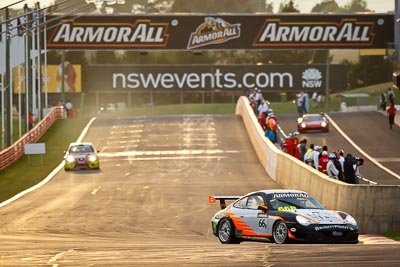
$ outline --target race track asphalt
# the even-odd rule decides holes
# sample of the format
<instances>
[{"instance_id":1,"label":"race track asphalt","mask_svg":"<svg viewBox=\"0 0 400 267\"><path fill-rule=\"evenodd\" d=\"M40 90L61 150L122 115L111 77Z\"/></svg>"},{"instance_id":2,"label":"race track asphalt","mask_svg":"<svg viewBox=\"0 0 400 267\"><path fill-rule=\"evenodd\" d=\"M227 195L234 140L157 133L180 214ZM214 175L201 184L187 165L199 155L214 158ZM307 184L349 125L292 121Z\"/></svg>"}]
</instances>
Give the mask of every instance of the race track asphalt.
<instances>
[{"instance_id":1,"label":"race track asphalt","mask_svg":"<svg viewBox=\"0 0 400 267\"><path fill-rule=\"evenodd\" d=\"M329 115L349 138L358 146L374 159L398 175L400 174L400 137L400 128L396 124L392 130L389 129L387 118L379 112L370 111L368 112L329 113ZM364 159L364 164L361 168L361 176L382 185L400 185L400 179L379 167L363 155L336 130L331 123L329 133L307 133L298 135L300 140L306 138L309 145L313 143L317 145L328 145L328 151L333 151L339 149L343 149L345 154L350 153L354 156L358 156ZM279 124L286 134L297 131L296 115L278 115Z\"/></svg>"},{"instance_id":2,"label":"race track asphalt","mask_svg":"<svg viewBox=\"0 0 400 267\"><path fill-rule=\"evenodd\" d=\"M383 242L374 245L362 243L355 245L314 245L292 244L278 245L267 243L243 243L239 245L221 245L216 237L212 236L210 218L220 207L206 203L209 195L240 195L255 190L281 187L268 177L261 166L251 145L241 119L237 116L198 115L188 116L166 116L96 119L83 141L92 141L101 152L101 171L85 171L59 172L47 184L15 201L0 208L0 266L203 266L394 266L400 264L400 245L396 242Z\"/></svg>"}]
</instances>

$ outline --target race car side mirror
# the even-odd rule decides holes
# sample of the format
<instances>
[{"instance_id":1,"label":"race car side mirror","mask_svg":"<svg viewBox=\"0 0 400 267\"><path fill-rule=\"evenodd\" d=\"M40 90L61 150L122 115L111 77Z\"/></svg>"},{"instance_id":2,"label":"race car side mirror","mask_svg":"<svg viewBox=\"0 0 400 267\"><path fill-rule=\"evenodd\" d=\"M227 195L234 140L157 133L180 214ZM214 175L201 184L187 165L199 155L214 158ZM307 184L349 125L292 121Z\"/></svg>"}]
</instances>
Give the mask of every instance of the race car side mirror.
<instances>
[{"instance_id":1,"label":"race car side mirror","mask_svg":"<svg viewBox=\"0 0 400 267\"><path fill-rule=\"evenodd\" d=\"M258 208L258 210L260 210L264 212L265 214L268 210L268 207L265 205L259 205Z\"/></svg>"}]
</instances>

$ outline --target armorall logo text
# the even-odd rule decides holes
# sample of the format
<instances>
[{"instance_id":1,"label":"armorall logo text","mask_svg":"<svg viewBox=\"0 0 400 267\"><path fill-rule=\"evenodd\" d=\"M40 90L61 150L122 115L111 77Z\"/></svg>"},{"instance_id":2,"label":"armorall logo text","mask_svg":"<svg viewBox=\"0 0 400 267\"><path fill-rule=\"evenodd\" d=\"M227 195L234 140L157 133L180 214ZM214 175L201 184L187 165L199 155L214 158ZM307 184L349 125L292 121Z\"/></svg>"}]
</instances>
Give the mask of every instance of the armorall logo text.
<instances>
[{"instance_id":1,"label":"armorall logo text","mask_svg":"<svg viewBox=\"0 0 400 267\"><path fill-rule=\"evenodd\" d=\"M340 44L347 46L369 46L373 43L375 35L373 22L361 22L354 19L343 19L340 23L330 22L306 22L283 22L279 19L267 19L264 25L261 29L253 43L253 46L265 47L282 46L298 47L323 46L327 47Z\"/></svg>"},{"instance_id":2,"label":"armorall logo text","mask_svg":"<svg viewBox=\"0 0 400 267\"><path fill-rule=\"evenodd\" d=\"M205 17L205 22L198 26L195 32L191 33L190 39L187 46L187 49L191 49L204 46L211 44L215 44L227 42L229 40L241 37L240 36L240 24L231 24L220 18Z\"/></svg>"},{"instance_id":3,"label":"armorall logo text","mask_svg":"<svg viewBox=\"0 0 400 267\"><path fill-rule=\"evenodd\" d=\"M148 20L137 20L133 23L79 23L66 21L60 24L51 37L48 44L49 47L65 46L84 47L92 46L99 47L116 47L120 46L127 47L166 47L169 35L167 33L168 23L155 23Z\"/></svg>"}]
</instances>

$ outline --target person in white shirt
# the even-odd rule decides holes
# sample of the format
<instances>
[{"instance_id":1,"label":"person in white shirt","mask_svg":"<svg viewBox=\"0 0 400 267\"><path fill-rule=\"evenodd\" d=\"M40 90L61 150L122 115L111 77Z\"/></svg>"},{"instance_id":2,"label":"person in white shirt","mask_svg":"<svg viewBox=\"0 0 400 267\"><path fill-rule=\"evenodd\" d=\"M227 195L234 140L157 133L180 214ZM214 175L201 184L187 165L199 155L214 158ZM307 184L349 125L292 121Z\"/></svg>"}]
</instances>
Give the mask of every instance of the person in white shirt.
<instances>
[{"instance_id":1,"label":"person in white shirt","mask_svg":"<svg viewBox=\"0 0 400 267\"><path fill-rule=\"evenodd\" d=\"M335 167L334 160L336 159L336 155L334 153L330 153L328 157L329 160L327 164L327 172L328 176L333 178L337 180L338 180L338 178L339 170Z\"/></svg>"},{"instance_id":2,"label":"person in white shirt","mask_svg":"<svg viewBox=\"0 0 400 267\"><path fill-rule=\"evenodd\" d=\"M317 107L322 107L322 96L320 93L317 97Z\"/></svg>"},{"instance_id":3,"label":"person in white shirt","mask_svg":"<svg viewBox=\"0 0 400 267\"><path fill-rule=\"evenodd\" d=\"M261 102L261 103L258 108L259 114L264 113L268 113L269 109L268 101L267 101L263 99Z\"/></svg>"},{"instance_id":4,"label":"person in white shirt","mask_svg":"<svg viewBox=\"0 0 400 267\"><path fill-rule=\"evenodd\" d=\"M313 167L318 170L319 162L319 154L321 153L322 149L322 147L320 146L315 146L311 156L312 156L313 163Z\"/></svg>"}]
</instances>

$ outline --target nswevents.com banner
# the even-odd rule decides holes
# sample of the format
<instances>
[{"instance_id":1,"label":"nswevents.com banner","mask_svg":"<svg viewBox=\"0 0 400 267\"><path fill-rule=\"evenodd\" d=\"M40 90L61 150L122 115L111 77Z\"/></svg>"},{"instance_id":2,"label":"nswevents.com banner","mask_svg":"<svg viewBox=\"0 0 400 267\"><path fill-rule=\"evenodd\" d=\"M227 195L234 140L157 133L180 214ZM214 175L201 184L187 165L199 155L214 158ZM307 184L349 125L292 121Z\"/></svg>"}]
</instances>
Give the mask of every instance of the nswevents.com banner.
<instances>
[{"instance_id":1,"label":"nswevents.com banner","mask_svg":"<svg viewBox=\"0 0 400 267\"><path fill-rule=\"evenodd\" d=\"M76 17L56 16L48 16L49 24L47 34L47 49L89 49L100 50L111 49L140 50L214 50L247 49L358 49L378 48L386 49L388 43L394 43L394 14L386 14L270 14L260 15L244 14L232 15L210 14L205 15L195 14L186 15L182 14L170 14L166 15L120 15L116 16L102 15L84 15Z\"/></svg>"},{"instance_id":2,"label":"nswevents.com banner","mask_svg":"<svg viewBox=\"0 0 400 267\"><path fill-rule=\"evenodd\" d=\"M242 90L251 89L256 87L264 90L273 91L314 91L325 90L326 86L326 65L321 65L263 65L259 66L253 65L143 65L126 66L128 65L95 65L89 66L89 91L141 91L154 90L158 91L203 90ZM332 90L341 90L346 89L347 74L346 65L329 65L330 74L329 87Z\"/></svg>"}]
</instances>

